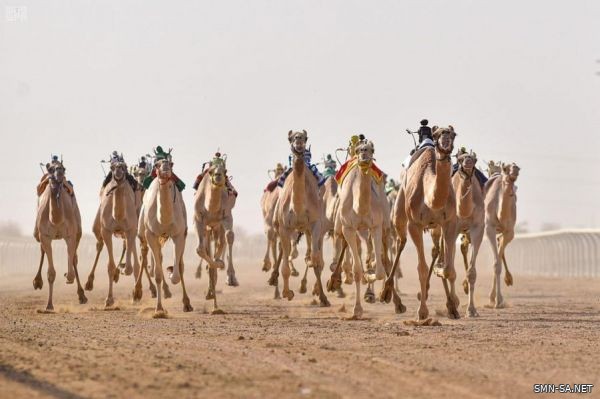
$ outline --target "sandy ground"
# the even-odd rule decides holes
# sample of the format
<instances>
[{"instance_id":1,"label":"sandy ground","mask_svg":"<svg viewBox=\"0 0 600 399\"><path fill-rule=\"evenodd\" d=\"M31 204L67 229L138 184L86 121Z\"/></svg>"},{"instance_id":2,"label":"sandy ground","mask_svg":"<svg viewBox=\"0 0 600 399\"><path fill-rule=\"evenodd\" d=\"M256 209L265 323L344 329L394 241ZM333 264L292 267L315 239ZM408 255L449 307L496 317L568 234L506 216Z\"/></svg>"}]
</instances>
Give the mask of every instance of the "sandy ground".
<instances>
[{"instance_id":1,"label":"sandy ground","mask_svg":"<svg viewBox=\"0 0 600 399\"><path fill-rule=\"evenodd\" d=\"M104 265L98 269L94 291L88 293L89 303L79 306L73 285L67 287L63 276L57 277L56 314L38 314L46 305L47 280L42 291L34 291L31 284L33 275L1 280L0 287L0 398L211 398L224 397L257 398L362 398L369 396L380 398L500 398L545 397L533 394L532 385L538 383L594 383L594 393L578 397L600 397L600 281L522 277L515 275L515 286L503 291L510 307L500 310L484 308L492 277L480 268L477 295L480 318L453 320L437 315L443 326L431 327L405 326L404 321L416 317L416 270L405 267L406 278L401 281L402 298L409 311L395 316L392 304L364 304L365 320L348 322L354 300L353 286L344 286L348 295L344 300L330 294L331 308L311 306L311 296L298 294L299 277L293 281L297 296L291 302L272 299L273 290L266 285L267 275L260 271L260 262L238 261L239 288L226 287L224 272L219 273L220 303L226 315L210 315L211 303L204 300L207 279L193 280L193 270L185 270L194 312L182 313L180 286L172 287L173 297L165 302L169 319L152 319L153 302L146 289L141 304L132 305L130 299L132 277L122 277L116 288L117 311L102 311L107 288ZM434 281L430 302L430 313L440 312L445 306L440 281ZM461 293L461 312L464 316L466 296Z\"/></svg>"}]
</instances>

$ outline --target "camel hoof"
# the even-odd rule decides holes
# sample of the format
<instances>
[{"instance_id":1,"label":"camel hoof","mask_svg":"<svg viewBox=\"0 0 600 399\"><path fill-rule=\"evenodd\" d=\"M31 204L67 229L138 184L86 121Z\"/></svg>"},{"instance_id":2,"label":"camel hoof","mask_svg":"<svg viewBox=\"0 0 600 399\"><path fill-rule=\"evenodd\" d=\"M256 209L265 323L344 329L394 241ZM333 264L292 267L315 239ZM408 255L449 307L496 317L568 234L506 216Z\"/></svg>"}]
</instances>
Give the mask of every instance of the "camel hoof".
<instances>
[{"instance_id":1,"label":"camel hoof","mask_svg":"<svg viewBox=\"0 0 600 399\"><path fill-rule=\"evenodd\" d=\"M123 264L120 264L119 266L122 270L123 268L123 274L125 274L127 276L131 275L133 272L133 268L130 264L127 268L127 266Z\"/></svg>"},{"instance_id":2,"label":"camel hoof","mask_svg":"<svg viewBox=\"0 0 600 399\"><path fill-rule=\"evenodd\" d=\"M205 300L211 300L215 298L215 294L213 290L209 290L205 298L207 299Z\"/></svg>"},{"instance_id":3,"label":"camel hoof","mask_svg":"<svg viewBox=\"0 0 600 399\"><path fill-rule=\"evenodd\" d=\"M277 273L274 271L273 271L270 278L269 277L268 284L271 286L277 286L278 282L279 273Z\"/></svg>"},{"instance_id":4,"label":"camel hoof","mask_svg":"<svg viewBox=\"0 0 600 399\"><path fill-rule=\"evenodd\" d=\"M197 279L201 279L202 271L202 270L201 266L198 266L195 273L195 278Z\"/></svg>"},{"instance_id":5,"label":"camel hoof","mask_svg":"<svg viewBox=\"0 0 600 399\"><path fill-rule=\"evenodd\" d=\"M89 278L86 283L85 286L85 290L90 291L94 290L93 289L93 282L94 282L93 278Z\"/></svg>"},{"instance_id":6,"label":"camel hoof","mask_svg":"<svg viewBox=\"0 0 600 399\"><path fill-rule=\"evenodd\" d=\"M120 273L118 269L116 267L115 270L113 274L113 281L114 283L118 283L120 277Z\"/></svg>"},{"instance_id":7,"label":"camel hoof","mask_svg":"<svg viewBox=\"0 0 600 399\"><path fill-rule=\"evenodd\" d=\"M299 276L299 272L294 268L292 267L291 271L291 275L292 277L296 277Z\"/></svg>"},{"instance_id":8,"label":"camel hoof","mask_svg":"<svg viewBox=\"0 0 600 399\"><path fill-rule=\"evenodd\" d=\"M214 261L214 264L217 269L225 269L225 264L223 260L218 259Z\"/></svg>"},{"instance_id":9,"label":"camel hoof","mask_svg":"<svg viewBox=\"0 0 600 399\"><path fill-rule=\"evenodd\" d=\"M510 272L506 272L504 280L506 285L508 286L512 286L513 284L513 278Z\"/></svg>"},{"instance_id":10,"label":"camel hoof","mask_svg":"<svg viewBox=\"0 0 600 399\"><path fill-rule=\"evenodd\" d=\"M282 299L278 288L276 288L274 295L274 299L278 300Z\"/></svg>"},{"instance_id":11,"label":"camel hoof","mask_svg":"<svg viewBox=\"0 0 600 399\"><path fill-rule=\"evenodd\" d=\"M302 279L299 291L302 294L307 293L307 281L306 279Z\"/></svg>"},{"instance_id":12,"label":"camel hoof","mask_svg":"<svg viewBox=\"0 0 600 399\"><path fill-rule=\"evenodd\" d=\"M105 308L108 308L114 305L114 299L112 297L105 299Z\"/></svg>"},{"instance_id":13,"label":"camel hoof","mask_svg":"<svg viewBox=\"0 0 600 399\"><path fill-rule=\"evenodd\" d=\"M157 296L157 290L155 285L151 283L149 287L150 293L151 291L151 296L152 298L156 298ZM140 300L141 298L141 293L140 295Z\"/></svg>"},{"instance_id":14,"label":"camel hoof","mask_svg":"<svg viewBox=\"0 0 600 399\"><path fill-rule=\"evenodd\" d=\"M345 292L343 290L340 285L340 287L337 290L337 298L345 298L346 296Z\"/></svg>"},{"instance_id":15,"label":"camel hoof","mask_svg":"<svg viewBox=\"0 0 600 399\"><path fill-rule=\"evenodd\" d=\"M143 294L142 291L142 287L136 285L134 288L132 295L132 298L133 302L137 302L141 300Z\"/></svg>"},{"instance_id":16,"label":"camel hoof","mask_svg":"<svg viewBox=\"0 0 600 399\"><path fill-rule=\"evenodd\" d=\"M420 321L428 319L428 309L426 306L420 305L418 311L418 320Z\"/></svg>"},{"instance_id":17,"label":"camel hoof","mask_svg":"<svg viewBox=\"0 0 600 399\"><path fill-rule=\"evenodd\" d=\"M348 285L352 285L354 282L354 278L352 273L346 273L345 277L344 284Z\"/></svg>"},{"instance_id":18,"label":"camel hoof","mask_svg":"<svg viewBox=\"0 0 600 399\"><path fill-rule=\"evenodd\" d=\"M64 275L66 279L66 284L73 284L75 279L75 278L74 274L70 275L67 273L64 274Z\"/></svg>"},{"instance_id":19,"label":"camel hoof","mask_svg":"<svg viewBox=\"0 0 600 399\"><path fill-rule=\"evenodd\" d=\"M173 266L169 266L167 269L167 270L169 273L169 277L172 284L175 285L179 283L180 281L181 280L179 275L175 275L173 272L174 269Z\"/></svg>"},{"instance_id":20,"label":"camel hoof","mask_svg":"<svg viewBox=\"0 0 600 399\"><path fill-rule=\"evenodd\" d=\"M264 272L268 272L271 268L272 267L270 262L264 262L263 264L262 271Z\"/></svg>"},{"instance_id":21,"label":"camel hoof","mask_svg":"<svg viewBox=\"0 0 600 399\"><path fill-rule=\"evenodd\" d=\"M393 292L393 285L388 283L387 281L386 281L382 290L380 293L380 297L379 298L381 303L388 303L391 301Z\"/></svg>"},{"instance_id":22,"label":"camel hoof","mask_svg":"<svg viewBox=\"0 0 600 399\"><path fill-rule=\"evenodd\" d=\"M189 302L188 303L184 303L183 306L183 312L192 312L193 310L193 308Z\"/></svg>"},{"instance_id":23,"label":"camel hoof","mask_svg":"<svg viewBox=\"0 0 600 399\"><path fill-rule=\"evenodd\" d=\"M228 274L228 278L227 285L230 286L235 287L239 286L239 284L235 275L233 274L229 275Z\"/></svg>"},{"instance_id":24,"label":"camel hoof","mask_svg":"<svg viewBox=\"0 0 600 399\"><path fill-rule=\"evenodd\" d=\"M171 298L172 296L172 294L170 290L167 285L164 285L163 288L163 294L166 299Z\"/></svg>"},{"instance_id":25,"label":"camel hoof","mask_svg":"<svg viewBox=\"0 0 600 399\"><path fill-rule=\"evenodd\" d=\"M494 308L499 309L507 308L506 307L506 303L504 301L500 301L500 302L494 304Z\"/></svg>"},{"instance_id":26,"label":"camel hoof","mask_svg":"<svg viewBox=\"0 0 600 399\"><path fill-rule=\"evenodd\" d=\"M447 303L448 318L451 319L460 319L460 314L459 314L457 309L453 304Z\"/></svg>"},{"instance_id":27,"label":"camel hoof","mask_svg":"<svg viewBox=\"0 0 600 399\"><path fill-rule=\"evenodd\" d=\"M293 291L291 290L283 290L282 297L288 299L288 301L291 301L294 297L295 295Z\"/></svg>"},{"instance_id":28,"label":"camel hoof","mask_svg":"<svg viewBox=\"0 0 600 399\"><path fill-rule=\"evenodd\" d=\"M36 278L33 280L33 284L34 290L41 290L43 286L43 282L42 278Z\"/></svg>"},{"instance_id":29,"label":"camel hoof","mask_svg":"<svg viewBox=\"0 0 600 399\"><path fill-rule=\"evenodd\" d=\"M395 305L395 313L397 314L401 314L405 313L407 309L406 310L405 304L404 306L401 302L396 304Z\"/></svg>"},{"instance_id":30,"label":"camel hoof","mask_svg":"<svg viewBox=\"0 0 600 399\"><path fill-rule=\"evenodd\" d=\"M79 293L78 294L79 304L86 304L88 301L87 297L84 295L84 291L82 290L77 292Z\"/></svg>"},{"instance_id":31,"label":"camel hoof","mask_svg":"<svg viewBox=\"0 0 600 399\"><path fill-rule=\"evenodd\" d=\"M223 309L216 308L211 311L211 315L223 315L227 313L222 310Z\"/></svg>"},{"instance_id":32,"label":"camel hoof","mask_svg":"<svg viewBox=\"0 0 600 399\"><path fill-rule=\"evenodd\" d=\"M368 303L374 303L376 302L374 293L371 291L366 291L364 295L364 300Z\"/></svg>"},{"instance_id":33,"label":"camel hoof","mask_svg":"<svg viewBox=\"0 0 600 399\"><path fill-rule=\"evenodd\" d=\"M320 307L330 307L331 305L329 301L326 296L322 296L324 297L320 297Z\"/></svg>"},{"instance_id":34,"label":"camel hoof","mask_svg":"<svg viewBox=\"0 0 600 399\"><path fill-rule=\"evenodd\" d=\"M153 315L152 317L155 319L167 319L168 317L168 316L167 312L161 309L162 310L156 310Z\"/></svg>"},{"instance_id":35,"label":"camel hoof","mask_svg":"<svg viewBox=\"0 0 600 399\"><path fill-rule=\"evenodd\" d=\"M469 290L468 281L465 279L463 282L463 288L466 295L470 294L469 293Z\"/></svg>"},{"instance_id":36,"label":"camel hoof","mask_svg":"<svg viewBox=\"0 0 600 399\"><path fill-rule=\"evenodd\" d=\"M474 308L469 308L467 312L467 317L472 318L479 317L479 315L476 309Z\"/></svg>"}]
</instances>

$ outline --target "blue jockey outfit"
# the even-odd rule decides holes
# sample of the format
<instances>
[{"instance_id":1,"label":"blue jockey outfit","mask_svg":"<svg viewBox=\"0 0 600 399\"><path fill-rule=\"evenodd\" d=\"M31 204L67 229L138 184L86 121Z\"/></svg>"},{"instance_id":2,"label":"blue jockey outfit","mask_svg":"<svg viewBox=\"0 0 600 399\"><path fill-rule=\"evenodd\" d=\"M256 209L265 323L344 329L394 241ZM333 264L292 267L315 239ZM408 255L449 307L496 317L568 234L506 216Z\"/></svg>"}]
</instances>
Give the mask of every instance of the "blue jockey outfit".
<instances>
[{"instance_id":1,"label":"blue jockey outfit","mask_svg":"<svg viewBox=\"0 0 600 399\"><path fill-rule=\"evenodd\" d=\"M324 184L327 178L322 175L317 168L316 164L311 164L311 160L312 156L310 150L306 149L304 153L304 162L309 169L317 180L319 188ZM279 187L283 187L286 178L292 173L292 168L293 156L289 154L288 161L289 167L279 178L277 183Z\"/></svg>"}]
</instances>

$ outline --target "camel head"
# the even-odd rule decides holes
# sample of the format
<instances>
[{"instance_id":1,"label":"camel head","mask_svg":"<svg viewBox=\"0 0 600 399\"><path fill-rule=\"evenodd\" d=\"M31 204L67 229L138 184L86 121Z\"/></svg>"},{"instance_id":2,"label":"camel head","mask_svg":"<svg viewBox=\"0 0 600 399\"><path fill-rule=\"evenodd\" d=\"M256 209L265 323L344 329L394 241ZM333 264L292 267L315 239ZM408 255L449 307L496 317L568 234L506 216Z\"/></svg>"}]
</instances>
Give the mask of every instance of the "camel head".
<instances>
[{"instance_id":1,"label":"camel head","mask_svg":"<svg viewBox=\"0 0 600 399\"><path fill-rule=\"evenodd\" d=\"M502 170L501 163L499 162L495 163L493 160L488 162L488 169L487 167L488 175L490 177L496 174L500 174Z\"/></svg>"},{"instance_id":2,"label":"camel head","mask_svg":"<svg viewBox=\"0 0 600 399\"><path fill-rule=\"evenodd\" d=\"M507 164L502 163L502 169L503 181L507 183L514 183L517 179L519 175L520 169L515 163Z\"/></svg>"},{"instance_id":3,"label":"camel head","mask_svg":"<svg viewBox=\"0 0 600 399\"><path fill-rule=\"evenodd\" d=\"M437 151L449 157L449 156L453 150L454 142L456 135L453 126L449 125L448 127L440 127L434 126L433 131L433 135Z\"/></svg>"},{"instance_id":4,"label":"camel head","mask_svg":"<svg viewBox=\"0 0 600 399\"><path fill-rule=\"evenodd\" d=\"M460 166L461 171L470 177L473 174L475 166L477 162L477 158L476 154L472 151L468 152L465 151L457 155L457 159Z\"/></svg>"},{"instance_id":5,"label":"camel head","mask_svg":"<svg viewBox=\"0 0 600 399\"><path fill-rule=\"evenodd\" d=\"M374 149L374 145L372 141L367 140L363 140L357 145L356 150L358 164L361 168L364 171L368 170L373 161Z\"/></svg>"},{"instance_id":6,"label":"camel head","mask_svg":"<svg viewBox=\"0 0 600 399\"><path fill-rule=\"evenodd\" d=\"M65 168L62 162L55 161L51 164L47 164L47 169L49 174L50 174L49 178L50 186L52 194L58 197L60 194L60 190L63 185L65 178Z\"/></svg>"},{"instance_id":7,"label":"camel head","mask_svg":"<svg viewBox=\"0 0 600 399\"><path fill-rule=\"evenodd\" d=\"M225 185L227 177L226 175L227 171L226 169L225 162L214 162L211 166L208 172L211 180L211 184L216 187L222 187Z\"/></svg>"},{"instance_id":8,"label":"camel head","mask_svg":"<svg viewBox=\"0 0 600 399\"><path fill-rule=\"evenodd\" d=\"M296 155L303 156L305 150L308 137L306 130L299 131L295 132L291 130L288 133L288 140L291 145L292 153Z\"/></svg>"},{"instance_id":9,"label":"camel head","mask_svg":"<svg viewBox=\"0 0 600 399\"><path fill-rule=\"evenodd\" d=\"M133 168L132 166L131 174L136 178L137 182L141 185L144 181L147 176L148 176L148 172L147 168L138 166L134 166Z\"/></svg>"},{"instance_id":10,"label":"camel head","mask_svg":"<svg viewBox=\"0 0 600 399\"><path fill-rule=\"evenodd\" d=\"M124 161L120 160L121 161L112 162L110 167L114 181L118 184L122 183L124 181L127 174L127 166Z\"/></svg>"},{"instance_id":11,"label":"camel head","mask_svg":"<svg viewBox=\"0 0 600 399\"><path fill-rule=\"evenodd\" d=\"M171 181L172 173L173 162L169 159L161 159L156 161L155 166L157 177L161 185L165 184Z\"/></svg>"}]
</instances>

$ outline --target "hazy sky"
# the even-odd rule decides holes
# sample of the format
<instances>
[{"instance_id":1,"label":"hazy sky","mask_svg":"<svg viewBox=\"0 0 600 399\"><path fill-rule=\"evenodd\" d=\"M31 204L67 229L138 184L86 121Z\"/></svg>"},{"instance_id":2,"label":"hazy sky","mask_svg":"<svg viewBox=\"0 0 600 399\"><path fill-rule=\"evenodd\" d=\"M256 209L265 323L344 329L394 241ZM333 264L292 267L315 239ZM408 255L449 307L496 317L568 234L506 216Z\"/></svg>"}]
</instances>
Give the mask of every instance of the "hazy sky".
<instances>
[{"instance_id":1,"label":"hazy sky","mask_svg":"<svg viewBox=\"0 0 600 399\"><path fill-rule=\"evenodd\" d=\"M83 218L83 231L90 233L103 174L99 162L114 149L122 151L130 164L157 145L174 148L175 172L189 185L183 195L191 215L194 176L217 148L228 154L228 169L240 194L234 214L235 223L251 232L263 231L259 200L267 179L267 169L288 158L287 130L307 129L315 159L344 145L352 133L363 133L375 142L377 163L394 178L413 141L403 130L416 127L423 116L438 125L453 124L459 135L456 144L473 148L482 160L516 161L520 166L518 217L535 230L545 221L573 227L600 227L600 179L597 175L600 126L600 1L226 1L0 1L0 131L4 162L0 179L0 221L15 220L28 234L33 228L36 204L35 187L41 174L37 163L48 161L51 153L63 154L69 179L74 182ZM10 6L26 6L27 19L10 22Z\"/></svg>"}]
</instances>

